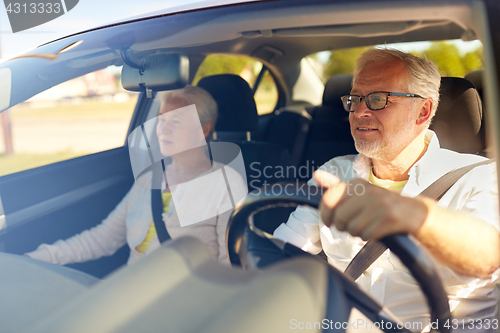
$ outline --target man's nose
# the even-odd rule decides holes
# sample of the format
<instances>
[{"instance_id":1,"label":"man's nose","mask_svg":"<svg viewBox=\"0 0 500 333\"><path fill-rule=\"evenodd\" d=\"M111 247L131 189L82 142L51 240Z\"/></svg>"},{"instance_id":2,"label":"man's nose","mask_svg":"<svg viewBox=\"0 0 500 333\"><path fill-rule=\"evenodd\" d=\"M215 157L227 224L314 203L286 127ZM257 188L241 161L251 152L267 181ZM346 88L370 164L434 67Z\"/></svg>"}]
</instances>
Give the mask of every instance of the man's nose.
<instances>
[{"instance_id":1,"label":"man's nose","mask_svg":"<svg viewBox=\"0 0 500 333\"><path fill-rule=\"evenodd\" d=\"M373 111L371 110L367 107L365 98L363 98L358 106L353 113L352 111L353 116L358 118L371 116Z\"/></svg>"}]
</instances>

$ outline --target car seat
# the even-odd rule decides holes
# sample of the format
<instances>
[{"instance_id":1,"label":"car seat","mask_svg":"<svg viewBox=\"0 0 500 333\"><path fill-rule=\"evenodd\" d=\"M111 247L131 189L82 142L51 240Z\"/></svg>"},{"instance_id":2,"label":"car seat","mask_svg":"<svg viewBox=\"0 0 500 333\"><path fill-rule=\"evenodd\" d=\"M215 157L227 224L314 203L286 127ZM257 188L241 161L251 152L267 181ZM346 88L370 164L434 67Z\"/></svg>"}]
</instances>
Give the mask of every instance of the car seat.
<instances>
[{"instance_id":1,"label":"car seat","mask_svg":"<svg viewBox=\"0 0 500 333\"><path fill-rule=\"evenodd\" d=\"M247 174L247 179L250 190L263 185L264 181L271 183L281 180L287 180L275 177L275 173L278 168L285 168L291 165L290 155L286 149L279 145L266 142L255 141L251 139L251 132L258 129L258 113L251 89L247 82L239 76L230 74L223 74L202 78L197 86L203 88L209 92L218 104L219 115L215 128L215 140L234 142L240 146ZM231 137L230 133L246 133L246 140L241 140L236 136Z\"/></svg>"},{"instance_id":2,"label":"car seat","mask_svg":"<svg viewBox=\"0 0 500 333\"><path fill-rule=\"evenodd\" d=\"M478 93L482 103L483 115L482 121L482 125L483 131L485 132L486 142L486 146L488 141L488 140L486 124L487 124L488 113L485 107L485 105L483 93L483 79L484 71L483 69L479 69L471 72L467 74L464 78L472 83L476 89Z\"/></svg>"},{"instance_id":3,"label":"car seat","mask_svg":"<svg viewBox=\"0 0 500 333\"><path fill-rule=\"evenodd\" d=\"M259 125L258 113L252 91L247 82L239 76L230 74L221 74L202 78L197 86L203 88L209 92L218 104L219 116L215 128L216 140L232 142L239 145L243 157L249 191L255 190L266 184L273 184L278 182L291 180L290 174L291 160L289 152L281 145L265 142L252 140L251 132L256 131ZM257 224L273 222L267 226L261 225L262 229L273 230L277 225L286 221L293 208L280 208L275 210L269 210L255 215L255 219ZM246 132L246 141L230 134L240 135ZM282 188L276 187L278 191Z\"/></svg>"},{"instance_id":4,"label":"car seat","mask_svg":"<svg viewBox=\"0 0 500 333\"><path fill-rule=\"evenodd\" d=\"M305 106L298 108L286 107L277 111L275 116L270 121L264 139L266 141L280 144L288 149L292 157L292 164L297 167L307 167L308 173L300 175L301 179L306 180L312 177L312 168L320 166L333 157L348 154L356 153L348 124L348 114L344 111L340 97L350 93L351 87L352 75L337 75L330 78L326 84L323 95L322 106Z\"/></svg>"},{"instance_id":5,"label":"car seat","mask_svg":"<svg viewBox=\"0 0 500 333\"><path fill-rule=\"evenodd\" d=\"M464 78L472 83L476 89L481 99L483 99L483 85L482 81L483 77L483 69L479 69L468 73Z\"/></svg>"},{"instance_id":6,"label":"car seat","mask_svg":"<svg viewBox=\"0 0 500 333\"><path fill-rule=\"evenodd\" d=\"M286 148L291 156L293 167L299 167L300 165L304 150L307 137L312 119L304 104L301 104L296 106L287 106L276 111L267 124L264 136L264 141L278 144Z\"/></svg>"},{"instance_id":7,"label":"car seat","mask_svg":"<svg viewBox=\"0 0 500 333\"><path fill-rule=\"evenodd\" d=\"M337 75L330 78L325 86L323 97L322 105L312 108L308 110L312 117L312 121L309 132L302 161L302 165L306 165L310 168L313 166L317 168L332 158L338 156L357 153L354 146L354 141L351 135L348 118L349 114L344 109L341 100L342 96L350 94L353 75Z\"/></svg>"},{"instance_id":8,"label":"car seat","mask_svg":"<svg viewBox=\"0 0 500 333\"><path fill-rule=\"evenodd\" d=\"M482 126L483 114L482 103L478 92L472 83L466 79L455 77L441 77L440 100L436 114L431 124L430 129L435 131L440 143L441 147L462 153L469 153L473 154L485 152L486 144L486 139L484 126Z\"/></svg>"}]
</instances>

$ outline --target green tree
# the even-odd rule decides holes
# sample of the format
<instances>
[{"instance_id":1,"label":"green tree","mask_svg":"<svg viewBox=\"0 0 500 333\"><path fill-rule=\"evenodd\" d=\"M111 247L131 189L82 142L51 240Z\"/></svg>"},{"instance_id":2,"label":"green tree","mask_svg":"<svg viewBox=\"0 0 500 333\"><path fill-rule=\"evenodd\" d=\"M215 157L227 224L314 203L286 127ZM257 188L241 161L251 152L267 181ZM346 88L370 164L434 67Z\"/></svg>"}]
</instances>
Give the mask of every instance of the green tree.
<instances>
[{"instance_id":1,"label":"green tree","mask_svg":"<svg viewBox=\"0 0 500 333\"><path fill-rule=\"evenodd\" d=\"M204 77L213 75L222 74L233 74L240 75L245 68L253 72L255 60L247 57L241 56L230 55L220 54L214 54L206 57L202 63L199 67L192 84L196 85L199 80Z\"/></svg>"},{"instance_id":2,"label":"green tree","mask_svg":"<svg viewBox=\"0 0 500 333\"><path fill-rule=\"evenodd\" d=\"M448 43L442 41L438 42L433 42L430 47L423 52L424 56L433 61L437 64L441 76L463 77L466 71L459 53L459 49L453 44Z\"/></svg>"},{"instance_id":3,"label":"green tree","mask_svg":"<svg viewBox=\"0 0 500 333\"><path fill-rule=\"evenodd\" d=\"M475 70L480 69L483 67L483 49L484 48L480 47L479 48L473 51L467 53L463 56L462 61L467 75L467 73Z\"/></svg>"},{"instance_id":4,"label":"green tree","mask_svg":"<svg viewBox=\"0 0 500 333\"><path fill-rule=\"evenodd\" d=\"M417 56L426 58L436 63L440 72L441 76L447 76L464 77L468 72L479 69L483 67L483 51L482 47L469 52L462 56L460 55L460 51L456 45L448 42L440 41L436 42L432 42L428 48L422 51L413 51L411 53ZM324 67L324 74L325 78L341 74L351 74L355 67L355 63L357 59L368 47L345 49L332 51L330 57Z\"/></svg>"},{"instance_id":5,"label":"green tree","mask_svg":"<svg viewBox=\"0 0 500 333\"><path fill-rule=\"evenodd\" d=\"M471 51L462 56L461 56L458 48L453 44L441 41L439 42L433 42L430 47L419 54L416 54L425 57L433 61L437 64L441 76L446 76L463 77L471 71L479 69L483 67L483 51L481 47L473 51Z\"/></svg>"},{"instance_id":6,"label":"green tree","mask_svg":"<svg viewBox=\"0 0 500 333\"><path fill-rule=\"evenodd\" d=\"M336 50L332 51L328 61L327 62L324 69L324 73L325 79L335 75L349 74L353 73L355 67L355 63L358 57L370 47L360 47L358 48L344 49L340 50Z\"/></svg>"}]
</instances>

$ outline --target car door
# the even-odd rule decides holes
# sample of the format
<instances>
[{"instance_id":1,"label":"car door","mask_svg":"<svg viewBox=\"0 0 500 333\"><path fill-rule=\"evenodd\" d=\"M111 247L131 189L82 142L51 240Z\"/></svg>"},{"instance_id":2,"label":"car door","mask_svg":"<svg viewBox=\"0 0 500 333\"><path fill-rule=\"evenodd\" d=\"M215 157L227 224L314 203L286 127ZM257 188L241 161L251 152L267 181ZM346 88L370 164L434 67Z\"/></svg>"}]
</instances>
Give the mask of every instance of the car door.
<instances>
[{"instance_id":1,"label":"car door","mask_svg":"<svg viewBox=\"0 0 500 333\"><path fill-rule=\"evenodd\" d=\"M0 170L3 175L0 179L0 250L8 253L21 254L34 250L42 243L52 243L60 239L64 239L100 223L120 201L134 182L129 156L126 137L135 127L134 123L151 100L136 93L124 92L116 81L119 71L115 69L112 77L111 91L94 86L81 93L75 93L79 88L74 79L50 89L59 91L65 85L65 96L51 96L45 92L45 98L33 98L6 111L9 118L14 154L0 156ZM124 246L115 255L98 260L70 266L98 277L103 277L124 263L128 257L128 247ZM101 75L100 84L105 85L106 70L99 70L83 76L82 82L88 87L96 83L89 77ZM4 148L9 139L4 134Z\"/></svg>"}]
</instances>

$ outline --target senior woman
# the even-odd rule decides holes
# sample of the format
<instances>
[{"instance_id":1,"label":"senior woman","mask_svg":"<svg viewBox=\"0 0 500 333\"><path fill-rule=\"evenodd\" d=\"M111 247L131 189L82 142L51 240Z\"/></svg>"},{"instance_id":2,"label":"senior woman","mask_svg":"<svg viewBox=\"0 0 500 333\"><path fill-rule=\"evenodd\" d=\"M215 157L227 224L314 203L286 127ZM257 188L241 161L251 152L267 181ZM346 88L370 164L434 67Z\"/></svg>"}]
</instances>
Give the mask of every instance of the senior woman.
<instances>
[{"instance_id":1,"label":"senior woman","mask_svg":"<svg viewBox=\"0 0 500 333\"><path fill-rule=\"evenodd\" d=\"M201 240L213 256L222 262L228 263L225 242L225 236L228 219L231 211L227 209L230 201L226 185L218 183L210 175L223 167L234 186L246 189L246 184L236 171L210 159L206 139L214 128L217 118L217 105L209 93L198 87L188 86L182 89L161 93L161 103L156 130L160 151L163 156L171 156L172 162L166 166L162 188L163 210L162 217L169 235L174 239L186 235L191 235ZM32 258L61 265L91 260L114 254L122 246L127 243L130 249L129 263L141 258L160 246L155 227L151 207L151 192L152 172L148 172L137 178L132 188L112 212L99 225L67 239L56 241L53 245L42 244L35 251L25 254ZM186 221L187 216L192 212L210 206L210 210L215 213L203 220L195 221ZM195 116L187 109L194 104L196 108Z\"/></svg>"}]
</instances>

